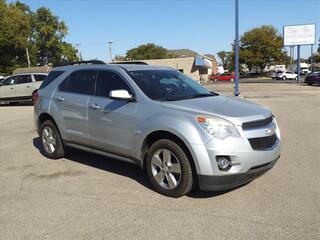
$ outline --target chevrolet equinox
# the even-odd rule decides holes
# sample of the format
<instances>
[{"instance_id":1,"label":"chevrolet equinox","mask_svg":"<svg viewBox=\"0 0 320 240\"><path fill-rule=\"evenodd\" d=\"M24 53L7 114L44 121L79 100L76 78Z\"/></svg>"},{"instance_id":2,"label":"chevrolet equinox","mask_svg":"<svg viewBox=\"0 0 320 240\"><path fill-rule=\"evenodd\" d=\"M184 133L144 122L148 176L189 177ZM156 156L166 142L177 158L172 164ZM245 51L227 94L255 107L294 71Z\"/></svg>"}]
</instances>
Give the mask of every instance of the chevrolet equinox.
<instances>
[{"instance_id":1,"label":"chevrolet equinox","mask_svg":"<svg viewBox=\"0 0 320 240\"><path fill-rule=\"evenodd\" d=\"M216 191L237 187L253 180L273 167L280 155L281 140L280 133L275 117L269 109L239 98L223 96L209 90L175 69L167 67L135 64L92 64L91 63L64 66L53 69L33 97L34 101L35 124L41 139L41 151L47 158L56 159L65 157L66 147L72 147L136 164L145 170L153 187L157 192L172 197L179 197L191 191L194 186L199 186L201 190Z\"/></svg>"}]
</instances>

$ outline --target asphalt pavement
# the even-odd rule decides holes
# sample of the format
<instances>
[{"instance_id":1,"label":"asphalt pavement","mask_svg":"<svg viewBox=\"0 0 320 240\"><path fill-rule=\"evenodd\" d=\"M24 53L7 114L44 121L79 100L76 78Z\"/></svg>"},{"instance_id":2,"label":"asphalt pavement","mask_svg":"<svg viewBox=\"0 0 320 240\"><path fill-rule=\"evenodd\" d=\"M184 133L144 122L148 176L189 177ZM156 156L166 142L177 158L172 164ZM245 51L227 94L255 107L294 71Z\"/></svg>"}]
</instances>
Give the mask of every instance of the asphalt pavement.
<instances>
[{"instance_id":1,"label":"asphalt pavement","mask_svg":"<svg viewBox=\"0 0 320 240\"><path fill-rule=\"evenodd\" d=\"M281 84L253 83L240 85L241 97L264 105L272 109L280 126L283 142L281 157L274 168L261 177L244 186L226 192L202 192L197 190L187 196L175 199L160 195L152 190L145 174L139 167L112 159L76 150L72 151L67 158L56 160L47 159L38 152L40 142L34 127L32 106L0 106L0 239L154 239L307 239L314 240L320 237L320 153L319 149L320 135L320 87L300 86L293 84ZM208 84L207 88L232 96L233 84Z\"/></svg>"}]
</instances>

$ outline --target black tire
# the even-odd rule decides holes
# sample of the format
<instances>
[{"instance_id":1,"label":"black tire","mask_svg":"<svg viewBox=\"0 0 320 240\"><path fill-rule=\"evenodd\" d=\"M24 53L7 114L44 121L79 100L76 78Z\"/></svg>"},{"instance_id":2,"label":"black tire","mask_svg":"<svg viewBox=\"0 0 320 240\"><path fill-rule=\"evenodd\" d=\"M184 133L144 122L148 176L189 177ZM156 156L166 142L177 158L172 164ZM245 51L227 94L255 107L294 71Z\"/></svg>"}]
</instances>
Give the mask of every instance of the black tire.
<instances>
[{"instance_id":1,"label":"black tire","mask_svg":"<svg viewBox=\"0 0 320 240\"><path fill-rule=\"evenodd\" d=\"M307 84L310 86L314 85L313 84L309 82Z\"/></svg>"},{"instance_id":2,"label":"black tire","mask_svg":"<svg viewBox=\"0 0 320 240\"><path fill-rule=\"evenodd\" d=\"M285 75L284 77L283 75L282 80L286 80L287 79Z\"/></svg>"},{"instance_id":3,"label":"black tire","mask_svg":"<svg viewBox=\"0 0 320 240\"><path fill-rule=\"evenodd\" d=\"M43 155L51 159L56 159L63 158L65 155L65 150L59 131L57 127L54 122L48 120L41 124L39 131L40 139L41 140L40 151ZM50 152L47 151L44 145L43 134L44 129L48 129L49 127L53 132L56 142L54 151L50 153Z\"/></svg>"},{"instance_id":4,"label":"black tire","mask_svg":"<svg viewBox=\"0 0 320 240\"><path fill-rule=\"evenodd\" d=\"M191 191L194 185L194 177L191 163L191 159L189 159L183 148L176 143L170 140L163 139L157 141L153 143L147 155L146 160L146 170L150 181L155 190L159 193L167 196L177 198L182 196L186 194ZM172 189L166 189L157 183L153 174L152 169L152 158L157 151L161 151L162 149L171 151L174 155L175 160L179 161L181 173L180 175L180 180L176 187ZM164 179L168 179L165 176Z\"/></svg>"}]
</instances>

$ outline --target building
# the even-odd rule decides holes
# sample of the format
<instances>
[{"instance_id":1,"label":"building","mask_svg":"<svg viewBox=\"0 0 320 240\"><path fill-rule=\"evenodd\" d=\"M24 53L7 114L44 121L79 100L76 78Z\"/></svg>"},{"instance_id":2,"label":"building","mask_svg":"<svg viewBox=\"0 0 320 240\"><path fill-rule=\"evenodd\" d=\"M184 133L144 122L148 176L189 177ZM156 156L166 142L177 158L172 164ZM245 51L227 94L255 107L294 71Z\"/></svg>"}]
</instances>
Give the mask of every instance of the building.
<instances>
[{"instance_id":1,"label":"building","mask_svg":"<svg viewBox=\"0 0 320 240\"><path fill-rule=\"evenodd\" d=\"M205 82L209 80L209 76L212 74L216 74L218 67L216 59L212 55L210 56L200 54L188 49L180 49L176 50L171 50L167 51L174 57L172 58L163 59L141 60L138 61L146 63L152 65L167 66L176 69L181 72L197 81ZM126 61L121 61L121 63L125 63ZM112 63L117 63L116 61Z\"/></svg>"}]
</instances>

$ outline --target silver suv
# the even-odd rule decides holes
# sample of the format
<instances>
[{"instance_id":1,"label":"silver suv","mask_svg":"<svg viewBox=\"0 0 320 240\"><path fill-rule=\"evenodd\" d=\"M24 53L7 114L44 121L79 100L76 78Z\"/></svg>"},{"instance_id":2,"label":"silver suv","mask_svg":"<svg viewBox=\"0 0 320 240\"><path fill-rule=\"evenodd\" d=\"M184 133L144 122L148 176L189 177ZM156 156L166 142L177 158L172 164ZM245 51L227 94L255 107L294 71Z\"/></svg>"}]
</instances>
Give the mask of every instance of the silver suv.
<instances>
[{"instance_id":1,"label":"silver suv","mask_svg":"<svg viewBox=\"0 0 320 240\"><path fill-rule=\"evenodd\" d=\"M280 132L272 112L265 107L237 98L222 96L210 91L185 75L176 70L166 67L143 65L117 64L82 64L59 67L52 70L41 86L35 99L35 124L42 142L42 153L49 158L55 159L64 157L66 146L84 150L140 165L146 171L152 185L157 192L172 197L179 197L191 191L197 184L201 189L214 191L237 187L253 180L273 167L280 155Z\"/></svg>"}]
</instances>

